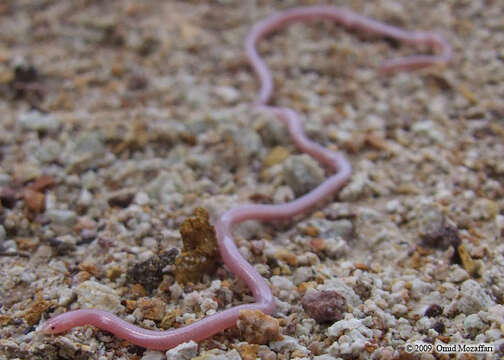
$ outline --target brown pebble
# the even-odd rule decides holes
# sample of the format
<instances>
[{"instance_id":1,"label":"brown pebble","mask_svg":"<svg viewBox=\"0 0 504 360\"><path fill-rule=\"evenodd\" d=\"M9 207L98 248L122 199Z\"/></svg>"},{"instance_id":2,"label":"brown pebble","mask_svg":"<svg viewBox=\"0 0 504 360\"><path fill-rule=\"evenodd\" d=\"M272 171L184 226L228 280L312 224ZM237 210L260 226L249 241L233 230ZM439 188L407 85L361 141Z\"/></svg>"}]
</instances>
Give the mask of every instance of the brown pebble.
<instances>
[{"instance_id":1,"label":"brown pebble","mask_svg":"<svg viewBox=\"0 0 504 360\"><path fill-rule=\"evenodd\" d=\"M378 345L376 344L371 343L367 342L364 347L364 351L365 350L369 353L371 354L372 353L377 349Z\"/></svg>"},{"instance_id":2,"label":"brown pebble","mask_svg":"<svg viewBox=\"0 0 504 360\"><path fill-rule=\"evenodd\" d=\"M403 349L399 349L399 356L394 358L396 360L413 360L415 359L415 355L412 353L405 352L405 350Z\"/></svg>"},{"instance_id":3,"label":"brown pebble","mask_svg":"<svg viewBox=\"0 0 504 360\"><path fill-rule=\"evenodd\" d=\"M144 297L148 294L147 293L145 289L142 285L137 283L137 284L132 285L131 289L130 290L130 296L135 299L140 297Z\"/></svg>"},{"instance_id":4,"label":"brown pebble","mask_svg":"<svg viewBox=\"0 0 504 360\"><path fill-rule=\"evenodd\" d=\"M297 289L300 294L304 294L308 289L313 288L315 287L317 283L313 281L309 281L311 282L304 282L298 285Z\"/></svg>"},{"instance_id":5,"label":"brown pebble","mask_svg":"<svg viewBox=\"0 0 504 360\"><path fill-rule=\"evenodd\" d=\"M168 329L173 328L176 324L176 317L182 314L183 313L180 309L176 309L167 313L166 313L162 320L160 324L160 327L164 329Z\"/></svg>"},{"instance_id":6,"label":"brown pebble","mask_svg":"<svg viewBox=\"0 0 504 360\"><path fill-rule=\"evenodd\" d=\"M411 257L411 268L415 269L419 269L421 267L422 263L422 259L419 253L417 252L415 252Z\"/></svg>"},{"instance_id":7,"label":"brown pebble","mask_svg":"<svg viewBox=\"0 0 504 360\"><path fill-rule=\"evenodd\" d=\"M472 276L477 276L480 269L477 264L472 258L464 244L462 244L457 247L457 251L462 263L462 265L467 272Z\"/></svg>"},{"instance_id":8,"label":"brown pebble","mask_svg":"<svg viewBox=\"0 0 504 360\"><path fill-rule=\"evenodd\" d=\"M366 135L364 140L366 145L370 145L369 146L379 150L387 150L390 148L384 138L376 134L371 133Z\"/></svg>"},{"instance_id":9,"label":"brown pebble","mask_svg":"<svg viewBox=\"0 0 504 360\"><path fill-rule=\"evenodd\" d=\"M78 265L79 270L88 272L95 276L99 276L100 272L100 269L94 264L88 261L84 261Z\"/></svg>"},{"instance_id":10,"label":"brown pebble","mask_svg":"<svg viewBox=\"0 0 504 360\"><path fill-rule=\"evenodd\" d=\"M30 213L34 214L38 214L42 213L45 209L45 196L42 192L35 191L28 188L23 191L23 197L26 208Z\"/></svg>"},{"instance_id":11,"label":"brown pebble","mask_svg":"<svg viewBox=\"0 0 504 360\"><path fill-rule=\"evenodd\" d=\"M318 341L314 341L307 347L312 353L312 354L316 356L321 354L323 350L324 346L324 344Z\"/></svg>"},{"instance_id":12,"label":"brown pebble","mask_svg":"<svg viewBox=\"0 0 504 360\"><path fill-rule=\"evenodd\" d=\"M240 347L239 345L238 350L243 360L256 360L257 358L258 353L259 345L255 344L246 344L241 346Z\"/></svg>"},{"instance_id":13,"label":"brown pebble","mask_svg":"<svg viewBox=\"0 0 504 360\"><path fill-rule=\"evenodd\" d=\"M313 237L317 237L319 234L319 230L315 226L309 225L304 230L305 234L308 236Z\"/></svg>"},{"instance_id":14,"label":"brown pebble","mask_svg":"<svg viewBox=\"0 0 504 360\"><path fill-rule=\"evenodd\" d=\"M27 238L22 237L24 238L16 238L16 243L20 250L32 251L36 249L41 241L39 239L35 237L31 238L25 237Z\"/></svg>"},{"instance_id":15,"label":"brown pebble","mask_svg":"<svg viewBox=\"0 0 504 360\"><path fill-rule=\"evenodd\" d=\"M131 190L127 189L125 190L121 190L109 195L108 200L109 205L112 206L123 208L125 208L129 206L133 200L135 195L135 192Z\"/></svg>"},{"instance_id":16,"label":"brown pebble","mask_svg":"<svg viewBox=\"0 0 504 360\"><path fill-rule=\"evenodd\" d=\"M320 238L314 238L310 240L310 246L315 252L319 253L323 251L326 247L324 239Z\"/></svg>"},{"instance_id":17,"label":"brown pebble","mask_svg":"<svg viewBox=\"0 0 504 360\"><path fill-rule=\"evenodd\" d=\"M88 280L92 277L91 273L90 273L87 271L79 271L75 276L75 280L80 283L81 283Z\"/></svg>"},{"instance_id":18,"label":"brown pebble","mask_svg":"<svg viewBox=\"0 0 504 360\"><path fill-rule=\"evenodd\" d=\"M134 311L135 310L137 306L137 302L134 300L126 300L126 308L131 311Z\"/></svg>"},{"instance_id":19,"label":"brown pebble","mask_svg":"<svg viewBox=\"0 0 504 360\"><path fill-rule=\"evenodd\" d=\"M165 315L166 309L166 305L161 299L157 298L152 298L142 297L137 302L137 307L142 311L144 318L159 321L163 319Z\"/></svg>"},{"instance_id":20,"label":"brown pebble","mask_svg":"<svg viewBox=\"0 0 504 360\"><path fill-rule=\"evenodd\" d=\"M204 274L213 274L217 269L217 263L220 257L215 230L215 228L210 224L208 211L203 208L196 208L194 211L194 217L187 218L181 225L179 229L183 243L183 248L181 253L175 261L175 267L174 271L176 281L180 284L186 284L190 282L196 283L199 282Z\"/></svg>"},{"instance_id":21,"label":"brown pebble","mask_svg":"<svg viewBox=\"0 0 504 360\"><path fill-rule=\"evenodd\" d=\"M38 192L42 192L51 187L55 185L55 181L53 177L49 175L41 175L31 184L27 187L31 190Z\"/></svg>"},{"instance_id":22,"label":"brown pebble","mask_svg":"<svg viewBox=\"0 0 504 360\"><path fill-rule=\"evenodd\" d=\"M106 271L106 277L111 280L114 281L118 278L119 278L122 273L123 273L120 267L116 266L115 266L108 268Z\"/></svg>"},{"instance_id":23,"label":"brown pebble","mask_svg":"<svg viewBox=\"0 0 504 360\"><path fill-rule=\"evenodd\" d=\"M43 299L41 290L37 294L35 299L29 307L25 312L24 318L28 325L33 325L37 324L40 320L43 313L51 306L51 302Z\"/></svg>"},{"instance_id":24,"label":"brown pebble","mask_svg":"<svg viewBox=\"0 0 504 360\"><path fill-rule=\"evenodd\" d=\"M370 271L370 269L368 265L361 263L355 263L354 266L357 269L364 271Z\"/></svg>"},{"instance_id":25,"label":"brown pebble","mask_svg":"<svg viewBox=\"0 0 504 360\"><path fill-rule=\"evenodd\" d=\"M162 293L168 294L169 292L170 294L170 288L173 284L174 280L171 276L165 275L162 280L158 286L158 290Z\"/></svg>"},{"instance_id":26,"label":"brown pebble","mask_svg":"<svg viewBox=\"0 0 504 360\"><path fill-rule=\"evenodd\" d=\"M191 134L188 132L184 132L180 134L180 135L181 140L186 144L192 146L196 145L198 140L197 141L197 137L192 134Z\"/></svg>"},{"instance_id":27,"label":"brown pebble","mask_svg":"<svg viewBox=\"0 0 504 360\"><path fill-rule=\"evenodd\" d=\"M242 335L247 342L254 344L266 344L272 341L277 341L283 338L280 333L280 328L278 320L258 310L241 310L240 312L238 326Z\"/></svg>"},{"instance_id":28,"label":"brown pebble","mask_svg":"<svg viewBox=\"0 0 504 360\"><path fill-rule=\"evenodd\" d=\"M289 251L284 249L279 249L275 254L275 258L282 261L286 262L288 265L293 266L297 265L297 256L293 253Z\"/></svg>"},{"instance_id":29,"label":"brown pebble","mask_svg":"<svg viewBox=\"0 0 504 360\"><path fill-rule=\"evenodd\" d=\"M0 326L5 326L10 324L11 322L12 324L12 318L6 315L2 314L0 314Z\"/></svg>"},{"instance_id":30,"label":"brown pebble","mask_svg":"<svg viewBox=\"0 0 504 360\"><path fill-rule=\"evenodd\" d=\"M346 309L346 299L339 293L333 290L324 290L320 291L308 291L303 297L301 301L303 308L308 315L320 323L338 321L343 318L343 313Z\"/></svg>"}]
</instances>

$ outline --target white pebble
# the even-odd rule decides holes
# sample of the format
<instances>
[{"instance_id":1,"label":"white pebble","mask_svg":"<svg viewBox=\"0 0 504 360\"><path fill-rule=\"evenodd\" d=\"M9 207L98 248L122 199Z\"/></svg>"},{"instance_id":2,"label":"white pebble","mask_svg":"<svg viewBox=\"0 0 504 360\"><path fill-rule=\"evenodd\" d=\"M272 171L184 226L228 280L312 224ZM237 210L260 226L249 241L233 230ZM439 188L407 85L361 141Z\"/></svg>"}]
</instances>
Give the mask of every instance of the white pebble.
<instances>
[{"instance_id":1,"label":"white pebble","mask_svg":"<svg viewBox=\"0 0 504 360\"><path fill-rule=\"evenodd\" d=\"M69 305L72 300L74 296L74 293L72 289L68 288L64 288L64 289L59 290L58 305L63 306Z\"/></svg>"},{"instance_id":2,"label":"white pebble","mask_svg":"<svg viewBox=\"0 0 504 360\"><path fill-rule=\"evenodd\" d=\"M235 103L239 98L240 96L238 90L233 87L226 86L222 86L220 87L216 87L214 91L217 96L226 103L229 104Z\"/></svg>"},{"instance_id":3,"label":"white pebble","mask_svg":"<svg viewBox=\"0 0 504 360\"><path fill-rule=\"evenodd\" d=\"M51 221L59 225L71 226L75 223L76 219L76 213L72 211L68 210L49 209L51 210L46 211L47 218Z\"/></svg>"},{"instance_id":4,"label":"white pebble","mask_svg":"<svg viewBox=\"0 0 504 360\"><path fill-rule=\"evenodd\" d=\"M18 118L18 122L24 130L39 131L54 131L58 129L60 122L56 118L49 114L44 114L36 110L34 110L29 112L21 113Z\"/></svg>"},{"instance_id":5,"label":"white pebble","mask_svg":"<svg viewBox=\"0 0 504 360\"><path fill-rule=\"evenodd\" d=\"M478 282L474 280L467 280L462 284L460 292L462 297L458 301L457 305L459 310L466 314L472 314L476 313L481 310L484 310L495 304L490 297Z\"/></svg>"},{"instance_id":6,"label":"white pebble","mask_svg":"<svg viewBox=\"0 0 504 360\"><path fill-rule=\"evenodd\" d=\"M393 304L392 310L391 308L393 314L397 316L402 316L407 313L408 309L407 306L406 306L402 304L395 304L394 306Z\"/></svg>"},{"instance_id":7,"label":"white pebble","mask_svg":"<svg viewBox=\"0 0 504 360\"><path fill-rule=\"evenodd\" d=\"M78 296L77 302L81 308L97 308L112 312L113 313L119 313L125 308L121 303L121 299L115 290L107 286L91 280L89 280L79 284L76 288L76 292Z\"/></svg>"},{"instance_id":8,"label":"white pebble","mask_svg":"<svg viewBox=\"0 0 504 360\"><path fill-rule=\"evenodd\" d=\"M164 354L162 352L149 350L145 352L142 357L141 360L164 360L165 358Z\"/></svg>"},{"instance_id":9,"label":"white pebble","mask_svg":"<svg viewBox=\"0 0 504 360\"><path fill-rule=\"evenodd\" d=\"M197 356L198 350L198 344L193 341L189 342L185 342L166 352L166 356L167 360L189 360Z\"/></svg>"},{"instance_id":10,"label":"white pebble","mask_svg":"<svg viewBox=\"0 0 504 360\"><path fill-rule=\"evenodd\" d=\"M270 280L273 286L279 290L291 291L294 287L294 284L288 279L284 277L280 276L272 276Z\"/></svg>"},{"instance_id":11,"label":"white pebble","mask_svg":"<svg viewBox=\"0 0 504 360\"><path fill-rule=\"evenodd\" d=\"M148 194L144 192L139 192L135 194L134 201L136 204L141 206L146 205L149 203L150 199Z\"/></svg>"},{"instance_id":12,"label":"white pebble","mask_svg":"<svg viewBox=\"0 0 504 360\"><path fill-rule=\"evenodd\" d=\"M477 314L472 314L468 316L467 316L464 321L464 330L473 336L476 335L481 332L481 330L485 328L486 325L482 322L479 315Z\"/></svg>"},{"instance_id":13,"label":"white pebble","mask_svg":"<svg viewBox=\"0 0 504 360\"><path fill-rule=\"evenodd\" d=\"M86 189L84 187L81 191L78 202L78 205L85 206L83 207L88 207L92 202L93 198L92 194Z\"/></svg>"}]
</instances>

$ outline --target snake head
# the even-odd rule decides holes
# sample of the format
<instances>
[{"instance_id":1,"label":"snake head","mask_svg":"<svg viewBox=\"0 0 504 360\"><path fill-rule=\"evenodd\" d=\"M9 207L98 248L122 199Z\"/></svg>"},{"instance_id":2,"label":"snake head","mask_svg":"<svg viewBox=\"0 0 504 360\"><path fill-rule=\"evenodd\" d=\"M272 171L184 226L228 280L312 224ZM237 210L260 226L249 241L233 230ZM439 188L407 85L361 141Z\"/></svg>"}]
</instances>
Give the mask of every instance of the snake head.
<instances>
[{"instance_id":1,"label":"snake head","mask_svg":"<svg viewBox=\"0 0 504 360\"><path fill-rule=\"evenodd\" d=\"M56 316L48 320L43 324L42 328L42 332L49 335L50 334L56 334L66 330L68 326L65 326L67 322L65 318L60 316Z\"/></svg>"}]
</instances>

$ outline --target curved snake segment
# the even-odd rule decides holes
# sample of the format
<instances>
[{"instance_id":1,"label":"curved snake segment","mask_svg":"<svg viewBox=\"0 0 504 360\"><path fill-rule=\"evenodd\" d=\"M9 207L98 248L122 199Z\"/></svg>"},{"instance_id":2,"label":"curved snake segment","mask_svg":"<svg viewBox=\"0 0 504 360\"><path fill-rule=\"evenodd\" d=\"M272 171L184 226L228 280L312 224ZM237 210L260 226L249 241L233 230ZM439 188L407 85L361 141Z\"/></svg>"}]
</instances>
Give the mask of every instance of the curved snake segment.
<instances>
[{"instance_id":1,"label":"curved snake segment","mask_svg":"<svg viewBox=\"0 0 504 360\"><path fill-rule=\"evenodd\" d=\"M409 45L426 45L441 50L441 55L419 55L387 61L382 67L382 71L389 72L414 69L435 64L445 64L450 61L452 54L451 47L437 33L406 31L374 20L345 9L329 6L314 6L297 8L274 14L253 26L245 42L246 53L253 68L260 80L261 88L254 106L271 112L281 121L285 123L294 142L299 148L336 172L320 185L308 193L291 202L278 205L243 205L231 209L221 215L215 225L221 257L228 268L248 285L254 296L256 302L230 308L180 328L164 331L147 330L129 323L108 312L94 309L86 309L67 312L48 320L43 326L43 331L48 334L60 333L74 327L89 324L110 332L119 337L139 346L157 350L165 350L191 340L200 341L234 325L238 318L241 310L247 309L252 310L256 309L268 314L275 312L275 300L267 282L240 254L232 238L231 229L234 224L253 219L267 221L287 219L306 211L322 200L337 192L348 180L351 174L351 165L342 153L331 151L310 140L305 136L300 119L296 112L290 108L274 107L267 105L273 93L273 82L271 72L259 55L255 47L257 42L266 35L295 22L324 19L332 20L344 26L390 37Z\"/></svg>"}]
</instances>

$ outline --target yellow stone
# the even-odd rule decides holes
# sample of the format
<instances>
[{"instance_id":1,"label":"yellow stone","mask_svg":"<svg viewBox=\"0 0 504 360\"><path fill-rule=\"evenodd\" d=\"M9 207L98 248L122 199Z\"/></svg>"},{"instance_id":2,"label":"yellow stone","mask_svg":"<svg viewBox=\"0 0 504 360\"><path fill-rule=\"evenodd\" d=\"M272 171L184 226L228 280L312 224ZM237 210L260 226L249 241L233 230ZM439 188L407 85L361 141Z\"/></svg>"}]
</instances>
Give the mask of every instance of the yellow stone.
<instances>
[{"instance_id":1,"label":"yellow stone","mask_svg":"<svg viewBox=\"0 0 504 360\"><path fill-rule=\"evenodd\" d=\"M117 266L112 266L106 270L106 274L107 278L113 281L117 279L117 278L121 276L122 272L121 268Z\"/></svg>"},{"instance_id":2,"label":"yellow stone","mask_svg":"<svg viewBox=\"0 0 504 360\"><path fill-rule=\"evenodd\" d=\"M461 259L462 264L465 270L472 276L473 276L477 273L478 269L477 265L476 264L472 258L464 245L463 244L459 246L458 246L457 250L459 255Z\"/></svg>"},{"instance_id":3,"label":"yellow stone","mask_svg":"<svg viewBox=\"0 0 504 360\"><path fill-rule=\"evenodd\" d=\"M281 146L277 146L270 152L262 164L266 167L270 167L274 165L278 164L285 160L290 154L289 150L286 148Z\"/></svg>"}]
</instances>

